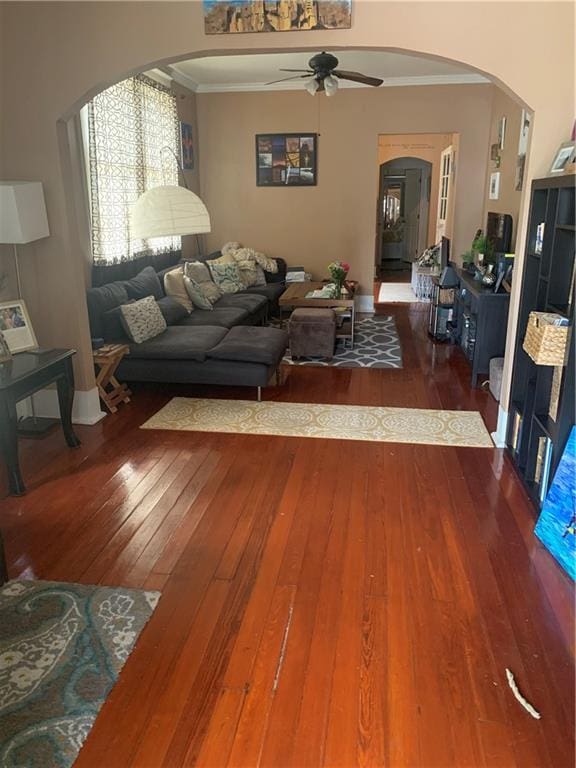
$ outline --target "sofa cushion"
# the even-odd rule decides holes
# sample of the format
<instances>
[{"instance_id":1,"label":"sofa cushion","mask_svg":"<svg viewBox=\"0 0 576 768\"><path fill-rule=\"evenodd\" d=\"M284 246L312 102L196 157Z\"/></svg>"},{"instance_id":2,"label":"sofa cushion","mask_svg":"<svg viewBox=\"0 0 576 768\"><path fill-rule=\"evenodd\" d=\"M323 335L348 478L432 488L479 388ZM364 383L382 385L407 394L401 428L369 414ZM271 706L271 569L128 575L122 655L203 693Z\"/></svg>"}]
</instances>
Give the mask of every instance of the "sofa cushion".
<instances>
[{"instance_id":1,"label":"sofa cushion","mask_svg":"<svg viewBox=\"0 0 576 768\"><path fill-rule=\"evenodd\" d=\"M267 303L266 297L254 294L250 294L244 291L233 294L226 294L220 298L215 306L217 308L231 307L243 309L251 313L255 313L261 310Z\"/></svg>"},{"instance_id":2,"label":"sofa cushion","mask_svg":"<svg viewBox=\"0 0 576 768\"><path fill-rule=\"evenodd\" d=\"M171 326L158 336L139 344L130 344L130 358L141 359L191 360L201 362L205 361L207 351L216 345L225 337L228 332L226 328L205 325L194 329L180 326Z\"/></svg>"},{"instance_id":3,"label":"sofa cushion","mask_svg":"<svg viewBox=\"0 0 576 768\"><path fill-rule=\"evenodd\" d=\"M126 333L133 343L139 344L160 334L167 328L166 322L154 297L150 296L143 299L127 304L121 306L120 308L122 323Z\"/></svg>"},{"instance_id":4,"label":"sofa cushion","mask_svg":"<svg viewBox=\"0 0 576 768\"><path fill-rule=\"evenodd\" d=\"M127 342L129 338L126 333L123 321L123 317L121 309L123 305L120 305L104 312L102 316L102 322L103 330L102 337L107 341L120 341ZM133 303L132 299L124 303Z\"/></svg>"},{"instance_id":5,"label":"sofa cushion","mask_svg":"<svg viewBox=\"0 0 576 768\"><path fill-rule=\"evenodd\" d=\"M181 302L172 296L168 295L158 300L157 303L168 326L174 325L184 318L188 316L190 313Z\"/></svg>"},{"instance_id":6,"label":"sofa cushion","mask_svg":"<svg viewBox=\"0 0 576 768\"><path fill-rule=\"evenodd\" d=\"M286 290L286 286L282 283L268 283L264 286L255 286L245 289L248 294L255 294L266 297L271 302L275 303L282 294Z\"/></svg>"},{"instance_id":7,"label":"sofa cushion","mask_svg":"<svg viewBox=\"0 0 576 768\"><path fill-rule=\"evenodd\" d=\"M128 302L129 298L124 281L118 281L98 287L87 289L87 303L91 333L92 338L105 338L103 315L106 312Z\"/></svg>"},{"instance_id":8,"label":"sofa cushion","mask_svg":"<svg viewBox=\"0 0 576 768\"><path fill-rule=\"evenodd\" d=\"M277 365L283 356L288 344L288 334L284 331L276 328L245 326L239 326L231 329L220 343L207 352L207 357L215 359L261 363L268 365Z\"/></svg>"},{"instance_id":9,"label":"sofa cushion","mask_svg":"<svg viewBox=\"0 0 576 768\"><path fill-rule=\"evenodd\" d=\"M226 328L230 328L241 323L248 318L250 313L247 310L240 307L218 307L219 302L210 310L205 310L197 309L189 316L178 322L178 326L200 326L204 325L219 326Z\"/></svg>"},{"instance_id":10,"label":"sofa cushion","mask_svg":"<svg viewBox=\"0 0 576 768\"><path fill-rule=\"evenodd\" d=\"M164 274L163 284L166 295L171 297L182 305L188 313L192 311L193 305L186 288L183 269L177 268Z\"/></svg>"},{"instance_id":11,"label":"sofa cushion","mask_svg":"<svg viewBox=\"0 0 576 768\"><path fill-rule=\"evenodd\" d=\"M133 278L125 282L126 289L129 298L137 300L152 296L156 299L161 298L164 294L158 275L153 267L149 266L144 269Z\"/></svg>"}]
</instances>

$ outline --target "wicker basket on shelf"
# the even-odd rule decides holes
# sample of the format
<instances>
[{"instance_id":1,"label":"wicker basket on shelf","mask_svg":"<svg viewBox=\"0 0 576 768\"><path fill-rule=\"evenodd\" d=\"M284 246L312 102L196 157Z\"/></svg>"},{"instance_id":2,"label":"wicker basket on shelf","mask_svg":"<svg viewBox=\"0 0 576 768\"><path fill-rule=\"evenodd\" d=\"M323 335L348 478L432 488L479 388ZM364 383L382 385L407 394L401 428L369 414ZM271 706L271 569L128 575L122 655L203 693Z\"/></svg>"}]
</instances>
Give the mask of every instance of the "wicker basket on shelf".
<instances>
[{"instance_id":1,"label":"wicker basket on shelf","mask_svg":"<svg viewBox=\"0 0 576 768\"><path fill-rule=\"evenodd\" d=\"M566 365L566 353L568 341L569 326L554 325L555 321L562 319L560 315L540 312L530 312L526 332L523 344L523 349L537 365L562 366Z\"/></svg>"}]
</instances>

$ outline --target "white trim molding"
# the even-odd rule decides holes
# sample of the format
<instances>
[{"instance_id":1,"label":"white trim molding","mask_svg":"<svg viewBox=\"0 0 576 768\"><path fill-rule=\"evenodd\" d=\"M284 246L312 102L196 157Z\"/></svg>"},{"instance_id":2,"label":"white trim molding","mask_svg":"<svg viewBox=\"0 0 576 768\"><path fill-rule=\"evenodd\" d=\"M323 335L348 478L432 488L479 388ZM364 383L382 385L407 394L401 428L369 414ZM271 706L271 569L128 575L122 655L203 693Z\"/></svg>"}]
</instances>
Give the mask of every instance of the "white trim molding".
<instances>
[{"instance_id":1,"label":"white trim molding","mask_svg":"<svg viewBox=\"0 0 576 768\"><path fill-rule=\"evenodd\" d=\"M249 83L198 83L178 69L177 65L171 65L168 69L174 80L191 90L198 93L255 92L265 92L291 90L304 91L303 79L291 80L270 85L261 82ZM455 75L434 75L395 77L385 78L381 87L397 87L476 84L485 84L491 81L479 74L457 74ZM349 81L339 80L338 85L339 89L358 88L371 88L359 83Z\"/></svg>"},{"instance_id":2,"label":"white trim molding","mask_svg":"<svg viewBox=\"0 0 576 768\"><path fill-rule=\"evenodd\" d=\"M499 406L497 428L491 435L492 438L497 448L506 448L506 436L508 420L509 415L507 411L506 412L500 404Z\"/></svg>"},{"instance_id":3,"label":"white trim molding","mask_svg":"<svg viewBox=\"0 0 576 768\"><path fill-rule=\"evenodd\" d=\"M107 415L101 410L98 390L95 386L92 390L87 391L75 390L72 414L72 423L82 425L95 425ZM56 388L46 388L33 395L36 415L40 417L59 418L60 414Z\"/></svg>"},{"instance_id":4,"label":"white trim molding","mask_svg":"<svg viewBox=\"0 0 576 768\"><path fill-rule=\"evenodd\" d=\"M357 295L354 300L355 306L355 311L363 313L374 313L374 297L371 295Z\"/></svg>"}]
</instances>

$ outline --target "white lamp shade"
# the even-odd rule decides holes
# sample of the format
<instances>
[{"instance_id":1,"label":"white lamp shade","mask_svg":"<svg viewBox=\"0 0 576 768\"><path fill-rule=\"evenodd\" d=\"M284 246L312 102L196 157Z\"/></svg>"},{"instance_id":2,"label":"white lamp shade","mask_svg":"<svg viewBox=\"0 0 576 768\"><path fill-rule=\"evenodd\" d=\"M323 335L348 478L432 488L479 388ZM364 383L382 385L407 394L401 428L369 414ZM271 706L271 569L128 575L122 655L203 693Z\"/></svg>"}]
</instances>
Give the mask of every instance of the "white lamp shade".
<instances>
[{"instance_id":1,"label":"white lamp shade","mask_svg":"<svg viewBox=\"0 0 576 768\"><path fill-rule=\"evenodd\" d=\"M131 214L130 235L132 239L147 239L161 237L206 233L211 231L210 218L206 207L198 196L186 188L172 185L154 187L140 196L132 208Z\"/></svg>"},{"instance_id":2,"label":"white lamp shade","mask_svg":"<svg viewBox=\"0 0 576 768\"><path fill-rule=\"evenodd\" d=\"M19 244L28 243L49 236L49 230L45 204L42 183L38 182L0 181L0 243Z\"/></svg>"}]
</instances>

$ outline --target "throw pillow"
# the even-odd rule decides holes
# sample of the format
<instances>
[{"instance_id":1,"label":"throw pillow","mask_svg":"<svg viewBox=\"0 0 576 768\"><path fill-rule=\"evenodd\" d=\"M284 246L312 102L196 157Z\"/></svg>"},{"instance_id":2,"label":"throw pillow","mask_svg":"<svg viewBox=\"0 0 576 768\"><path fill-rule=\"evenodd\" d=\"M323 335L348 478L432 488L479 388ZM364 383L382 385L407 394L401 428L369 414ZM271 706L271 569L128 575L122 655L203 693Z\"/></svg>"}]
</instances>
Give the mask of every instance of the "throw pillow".
<instances>
[{"instance_id":1,"label":"throw pillow","mask_svg":"<svg viewBox=\"0 0 576 768\"><path fill-rule=\"evenodd\" d=\"M164 277L164 288L167 296L170 296L180 303L187 311L188 313L192 311L193 307L184 283L184 273L181 267L166 273Z\"/></svg>"},{"instance_id":2,"label":"throw pillow","mask_svg":"<svg viewBox=\"0 0 576 768\"><path fill-rule=\"evenodd\" d=\"M191 313L173 296L166 296L156 301L168 326L176 324L182 319L186 317Z\"/></svg>"},{"instance_id":3,"label":"throw pillow","mask_svg":"<svg viewBox=\"0 0 576 768\"><path fill-rule=\"evenodd\" d=\"M259 265L251 261L237 261L240 277L245 287L259 286L266 285L266 280L264 271Z\"/></svg>"},{"instance_id":4,"label":"throw pillow","mask_svg":"<svg viewBox=\"0 0 576 768\"><path fill-rule=\"evenodd\" d=\"M224 294L228 294L235 293L244 289L244 284L241 279L239 269L234 260L232 263L220 264L213 262L210 263L210 268L214 281Z\"/></svg>"},{"instance_id":5,"label":"throw pillow","mask_svg":"<svg viewBox=\"0 0 576 768\"><path fill-rule=\"evenodd\" d=\"M123 306L121 308L123 325L129 338L135 343L139 344L160 334L167 329L166 322L156 301L152 295L145 298Z\"/></svg>"},{"instance_id":6,"label":"throw pillow","mask_svg":"<svg viewBox=\"0 0 576 768\"><path fill-rule=\"evenodd\" d=\"M202 283L207 281L211 281L211 276L208 268L205 263L198 261L193 261L185 263L184 267L184 273L185 275L198 283Z\"/></svg>"},{"instance_id":7,"label":"throw pillow","mask_svg":"<svg viewBox=\"0 0 576 768\"><path fill-rule=\"evenodd\" d=\"M184 279L184 283L189 297L194 306L200 309L209 310L213 309L212 303L204 292L201 285L194 280L185 276Z\"/></svg>"},{"instance_id":8,"label":"throw pillow","mask_svg":"<svg viewBox=\"0 0 576 768\"><path fill-rule=\"evenodd\" d=\"M152 266L145 268L133 278L125 282L125 285L129 298L138 300L152 295L156 299L161 298L163 294L161 284L158 275Z\"/></svg>"}]
</instances>

